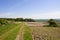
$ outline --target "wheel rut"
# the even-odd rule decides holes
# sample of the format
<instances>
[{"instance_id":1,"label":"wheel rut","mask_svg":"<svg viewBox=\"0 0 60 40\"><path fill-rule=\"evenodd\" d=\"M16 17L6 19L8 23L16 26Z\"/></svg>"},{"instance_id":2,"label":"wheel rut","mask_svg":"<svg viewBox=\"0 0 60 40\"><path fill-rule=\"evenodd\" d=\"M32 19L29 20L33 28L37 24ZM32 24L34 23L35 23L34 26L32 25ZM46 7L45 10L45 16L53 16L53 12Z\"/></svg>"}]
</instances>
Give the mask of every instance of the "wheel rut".
<instances>
[{"instance_id":1,"label":"wheel rut","mask_svg":"<svg viewBox=\"0 0 60 40\"><path fill-rule=\"evenodd\" d=\"M18 34L15 40L24 40L23 37L24 28L24 24L22 24Z\"/></svg>"}]
</instances>

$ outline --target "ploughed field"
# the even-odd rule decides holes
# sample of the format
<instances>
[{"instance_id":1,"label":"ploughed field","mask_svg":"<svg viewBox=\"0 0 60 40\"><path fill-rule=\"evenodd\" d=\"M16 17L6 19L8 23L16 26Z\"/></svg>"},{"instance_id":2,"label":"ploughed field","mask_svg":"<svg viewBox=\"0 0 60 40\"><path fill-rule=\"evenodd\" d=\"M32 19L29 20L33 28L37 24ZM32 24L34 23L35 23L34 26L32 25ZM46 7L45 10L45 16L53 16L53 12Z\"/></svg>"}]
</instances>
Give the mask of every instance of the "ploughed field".
<instances>
[{"instance_id":1,"label":"ploughed field","mask_svg":"<svg viewBox=\"0 0 60 40\"><path fill-rule=\"evenodd\" d=\"M18 22L16 23L12 23L0 26L0 40L60 40L60 27L43 27L44 25L48 25L48 23L42 22Z\"/></svg>"},{"instance_id":2,"label":"ploughed field","mask_svg":"<svg viewBox=\"0 0 60 40\"><path fill-rule=\"evenodd\" d=\"M48 23L40 22L27 22L26 25L30 26L30 27L32 31L31 30L32 34L34 40L60 40L60 27L43 27L44 25L48 25Z\"/></svg>"}]
</instances>

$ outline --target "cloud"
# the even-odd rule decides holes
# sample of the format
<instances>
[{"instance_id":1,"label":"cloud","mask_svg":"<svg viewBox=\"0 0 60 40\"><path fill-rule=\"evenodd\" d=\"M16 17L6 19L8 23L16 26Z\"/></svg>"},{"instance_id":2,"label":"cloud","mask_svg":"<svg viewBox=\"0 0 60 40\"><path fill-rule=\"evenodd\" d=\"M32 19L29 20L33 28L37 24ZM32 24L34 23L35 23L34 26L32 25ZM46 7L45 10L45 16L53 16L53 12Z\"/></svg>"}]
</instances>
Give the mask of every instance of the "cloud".
<instances>
[{"instance_id":1,"label":"cloud","mask_svg":"<svg viewBox=\"0 0 60 40\"><path fill-rule=\"evenodd\" d=\"M6 17L12 14L8 13L0 13L0 19L2 17Z\"/></svg>"},{"instance_id":2,"label":"cloud","mask_svg":"<svg viewBox=\"0 0 60 40\"><path fill-rule=\"evenodd\" d=\"M21 13L2 13L0 14L0 18L15 18L19 17L28 18L41 19L48 19L55 18L53 19L60 18L60 12L58 11L54 11L56 12L52 12L42 13L34 13L36 14L32 13L31 14L29 13L30 14L23 13L19 14Z\"/></svg>"},{"instance_id":3,"label":"cloud","mask_svg":"<svg viewBox=\"0 0 60 40\"><path fill-rule=\"evenodd\" d=\"M39 18L44 19L48 19L55 18L53 19L58 18L60 18L60 12L50 12L46 13L39 13L41 14L38 13L33 16L33 18Z\"/></svg>"}]
</instances>

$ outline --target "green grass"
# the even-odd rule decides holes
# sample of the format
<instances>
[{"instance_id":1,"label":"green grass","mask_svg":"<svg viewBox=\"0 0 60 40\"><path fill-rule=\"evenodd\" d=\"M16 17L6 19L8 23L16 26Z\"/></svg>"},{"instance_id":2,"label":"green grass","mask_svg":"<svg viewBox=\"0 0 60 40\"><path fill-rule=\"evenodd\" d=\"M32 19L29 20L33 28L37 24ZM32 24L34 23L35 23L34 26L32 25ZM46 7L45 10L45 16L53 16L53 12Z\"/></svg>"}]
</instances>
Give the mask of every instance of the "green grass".
<instances>
[{"instance_id":1,"label":"green grass","mask_svg":"<svg viewBox=\"0 0 60 40\"><path fill-rule=\"evenodd\" d=\"M20 30L20 27L19 27L15 29L3 40L15 40L16 36L17 35L19 30Z\"/></svg>"},{"instance_id":2,"label":"green grass","mask_svg":"<svg viewBox=\"0 0 60 40\"><path fill-rule=\"evenodd\" d=\"M10 23L12 24L7 24L3 26L0 26L0 36L11 29L15 28L18 24L16 24Z\"/></svg>"},{"instance_id":3,"label":"green grass","mask_svg":"<svg viewBox=\"0 0 60 40\"><path fill-rule=\"evenodd\" d=\"M29 27L25 26L25 30L23 35L24 39L25 40L33 40L32 36L30 32L31 31Z\"/></svg>"},{"instance_id":4,"label":"green grass","mask_svg":"<svg viewBox=\"0 0 60 40\"><path fill-rule=\"evenodd\" d=\"M21 23L14 24L12 23L10 24L6 24L8 25L2 26L0 28L0 40L15 40L15 39L17 35L19 30L20 30L21 24ZM2 31L3 31L3 32L2 33Z\"/></svg>"}]
</instances>

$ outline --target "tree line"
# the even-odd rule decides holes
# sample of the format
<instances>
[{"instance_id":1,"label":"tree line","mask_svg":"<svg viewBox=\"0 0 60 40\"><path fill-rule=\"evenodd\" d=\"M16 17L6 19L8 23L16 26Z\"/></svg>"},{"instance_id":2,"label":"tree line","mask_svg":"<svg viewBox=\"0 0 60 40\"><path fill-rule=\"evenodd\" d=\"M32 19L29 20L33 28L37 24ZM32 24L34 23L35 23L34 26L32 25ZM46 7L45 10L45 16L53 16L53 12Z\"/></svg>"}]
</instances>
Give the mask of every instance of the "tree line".
<instances>
[{"instance_id":1,"label":"tree line","mask_svg":"<svg viewBox=\"0 0 60 40\"><path fill-rule=\"evenodd\" d=\"M14 22L12 21L17 22L35 22L35 20L30 18L24 18L26 19L22 18L0 18L0 25L4 24L8 24L8 22ZM51 19L48 20L49 25L47 26L57 27L58 25L56 21L57 20Z\"/></svg>"},{"instance_id":2,"label":"tree line","mask_svg":"<svg viewBox=\"0 0 60 40\"><path fill-rule=\"evenodd\" d=\"M24 18L26 19L22 18L7 18L7 20L11 21L15 21L19 22L17 21L24 22L35 22L35 20L30 18Z\"/></svg>"},{"instance_id":3,"label":"tree line","mask_svg":"<svg viewBox=\"0 0 60 40\"><path fill-rule=\"evenodd\" d=\"M21 22L35 22L35 20L30 18L24 18L26 19L22 18L0 18L0 25L3 24L7 24L9 20L10 21Z\"/></svg>"}]
</instances>

